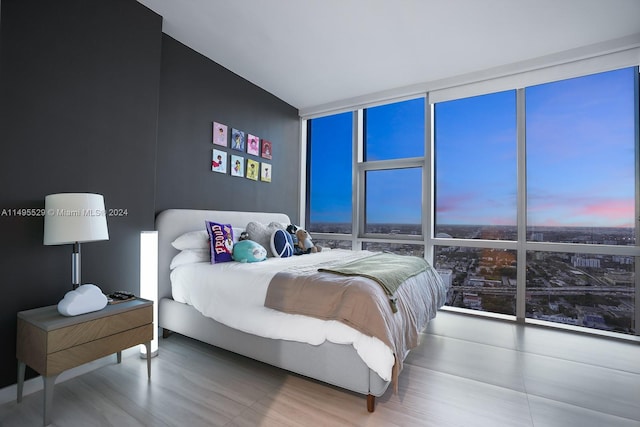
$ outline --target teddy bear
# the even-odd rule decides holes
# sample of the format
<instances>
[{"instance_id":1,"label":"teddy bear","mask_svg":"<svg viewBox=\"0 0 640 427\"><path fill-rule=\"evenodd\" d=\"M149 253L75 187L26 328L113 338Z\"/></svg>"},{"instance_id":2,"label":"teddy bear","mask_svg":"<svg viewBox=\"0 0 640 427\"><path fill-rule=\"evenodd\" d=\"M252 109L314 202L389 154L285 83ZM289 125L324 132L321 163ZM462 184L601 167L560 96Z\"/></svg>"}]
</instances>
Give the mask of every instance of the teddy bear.
<instances>
[{"instance_id":1,"label":"teddy bear","mask_svg":"<svg viewBox=\"0 0 640 427\"><path fill-rule=\"evenodd\" d=\"M320 252L323 248L314 244L310 235L305 229L296 226L291 223L286 229L291 235L293 240L294 246L294 255L299 255Z\"/></svg>"}]
</instances>

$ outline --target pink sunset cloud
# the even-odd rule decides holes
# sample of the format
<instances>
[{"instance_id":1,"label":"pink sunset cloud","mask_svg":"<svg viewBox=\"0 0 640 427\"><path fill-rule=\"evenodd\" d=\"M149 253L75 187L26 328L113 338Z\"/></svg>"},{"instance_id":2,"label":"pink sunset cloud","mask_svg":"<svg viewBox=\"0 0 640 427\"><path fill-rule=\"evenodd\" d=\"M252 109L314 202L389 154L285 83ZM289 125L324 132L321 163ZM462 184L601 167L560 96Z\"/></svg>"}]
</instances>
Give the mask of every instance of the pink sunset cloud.
<instances>
[{"instance_id":1,"label":"pink sunset cloud","mask_svg":"<svg viewBox=\"0 0 640 427\"><path fill-rule=\"evenodd\" d=\"M436 212L440 214L450 212L456 213L466 209L468 209L469 204L473 202L475 195L466 193L468 194L460 194L453 196L438 197L436 207Z\"/></svg>"},{"instance_id":2,"label":"pink sunset cloud","mask_svg":"<svg viewBox=\"0 0 640 427\"><path fill-rule=\"evenodd\" d=\"M529 215L534 214L537 218L528 217L530 221L539 226L592 226L615 227L633 227L633 221L635 209L633 199L601 199L597 200L580 197L562 200L555 197L553 201L548 201L536 205L535 208L529 207Z\"/></svg>"},{"instance_id":3,"label":"pink sunset cloud","mask_svg":"<svg viewBox=\"0 0 640 427\"><path fill-rule=\"evenodd\" d=\"M575 210L576 215L592 217L595 217L617 226L622 226L627 227L632 226L635 213L634 201L629 199L627 200L603 200L596 203L586 204L582 206L578 206Z\"/></svg>"}]
</instances>

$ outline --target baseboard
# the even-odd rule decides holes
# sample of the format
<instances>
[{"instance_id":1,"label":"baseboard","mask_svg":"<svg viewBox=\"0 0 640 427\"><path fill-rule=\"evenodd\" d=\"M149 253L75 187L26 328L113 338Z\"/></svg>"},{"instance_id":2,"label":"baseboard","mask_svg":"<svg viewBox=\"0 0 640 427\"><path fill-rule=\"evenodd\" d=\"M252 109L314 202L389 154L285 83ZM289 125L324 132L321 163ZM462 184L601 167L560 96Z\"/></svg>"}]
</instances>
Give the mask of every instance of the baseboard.
<instances>
[{"instance_id":1,"label":"baseboard","mask_svg":"<svg viewBox=\"0 0 640 427\"><path fill-rule=\"evenodd\" d=\"M100 368L117 362L116 354L113 354L65 371L58 376L56 380L56 384L60 383ZM41 375L24 381L23 393L23 397L44 389L44 385ZM17 400L17 384L14 384L0 389L0 405L8 402ZM122 351L122 359L134 356L139 357L140 349L136 346ZM16 363L16 373L17 371L17 361Z\"/></svg>"}]
</instances>

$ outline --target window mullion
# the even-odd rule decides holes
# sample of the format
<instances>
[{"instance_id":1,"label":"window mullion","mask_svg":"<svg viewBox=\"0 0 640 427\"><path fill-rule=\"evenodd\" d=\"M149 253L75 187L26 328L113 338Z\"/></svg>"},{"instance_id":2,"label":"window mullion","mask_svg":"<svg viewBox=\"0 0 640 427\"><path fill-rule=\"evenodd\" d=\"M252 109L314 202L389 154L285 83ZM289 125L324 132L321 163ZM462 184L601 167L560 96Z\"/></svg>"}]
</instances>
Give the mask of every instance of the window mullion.
<instances>
[{"instance_id":1,"label":"window mullion","mask_svg":"<svg viewBox=\"0 0 640 427\"><path fill-rule=\"evenodd\" d=\"M525 89L516 89L516 120L517 142L517 234L518 238L517 249L516 311L516 320L523 323L526 316L526 269L527 259L526 247L527 207L526 203L527 199L526 192L526 132L525 109Z\"/></svg>"},{"instance_id":2,"label":"window mullion","mask_svg":"<svg viewBox=\"0 0 640 427\"><path fill-rule=\"evenodd\" d=\"M640 248L640 67L636 67L634 81L634 91L635 97L634 101L635 133L635 199L635 239L636 249ZM640 328L638 328L638 323L640 319L640 256L635 256L635 289L634 326L637 336L640 336Z\"/></svg>"},{"instance_id":3,"label":"window mullion","mask_svg":"<svg viewBox=\"0 0 640 427\"><path fill-rule=\"evenodd\" d=\"M361 109L354 112L353 117L353 134L352 147L353 151L352 160L352 220L353 227L352 234L352 250L361 250L361 244L358 238L364 228L364 179L364 173L359 166L363 160L363 143L364 121L364 111Z\"/></svg>"},{"instance_id":4,"label":"window mullion","mask_svg":"<svg viewBox=\"0 0 640 427\"><path fill-rule=\"evenodd\" d=\"M435 205L434 200L435 196L434 189L435 178L434 155L434 143L433 106L429 101L429 94L427 94L425 101L425 153L423 173L423 202L422 209L423 227L422 231L425 247L425 259L433 266L435 253L433 242L435 222Z\"/></svg>"}]
</instances>

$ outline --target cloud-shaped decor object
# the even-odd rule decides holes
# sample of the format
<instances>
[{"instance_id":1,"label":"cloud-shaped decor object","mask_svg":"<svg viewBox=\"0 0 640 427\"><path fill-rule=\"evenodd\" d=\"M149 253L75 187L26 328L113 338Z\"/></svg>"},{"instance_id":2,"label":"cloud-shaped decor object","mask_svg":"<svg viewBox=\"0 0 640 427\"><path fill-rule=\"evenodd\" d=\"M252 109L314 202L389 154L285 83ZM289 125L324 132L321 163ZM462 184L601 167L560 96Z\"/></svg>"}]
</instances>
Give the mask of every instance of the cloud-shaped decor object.
<instances>
[{"instance_id":1,"label":"cloud-shaped decor object","mask_svg":"<svg viewBox=\"0 0 640 427\"><path fill-rule=\"evenodd\" d=\"M58 304L57 306L59 313L65 316L74 316L103 309L107 304L108 302L106 297L98 287L92 284L85 284L72 291L67 292L62 300Z\"/></svg>"}]
</instances>

